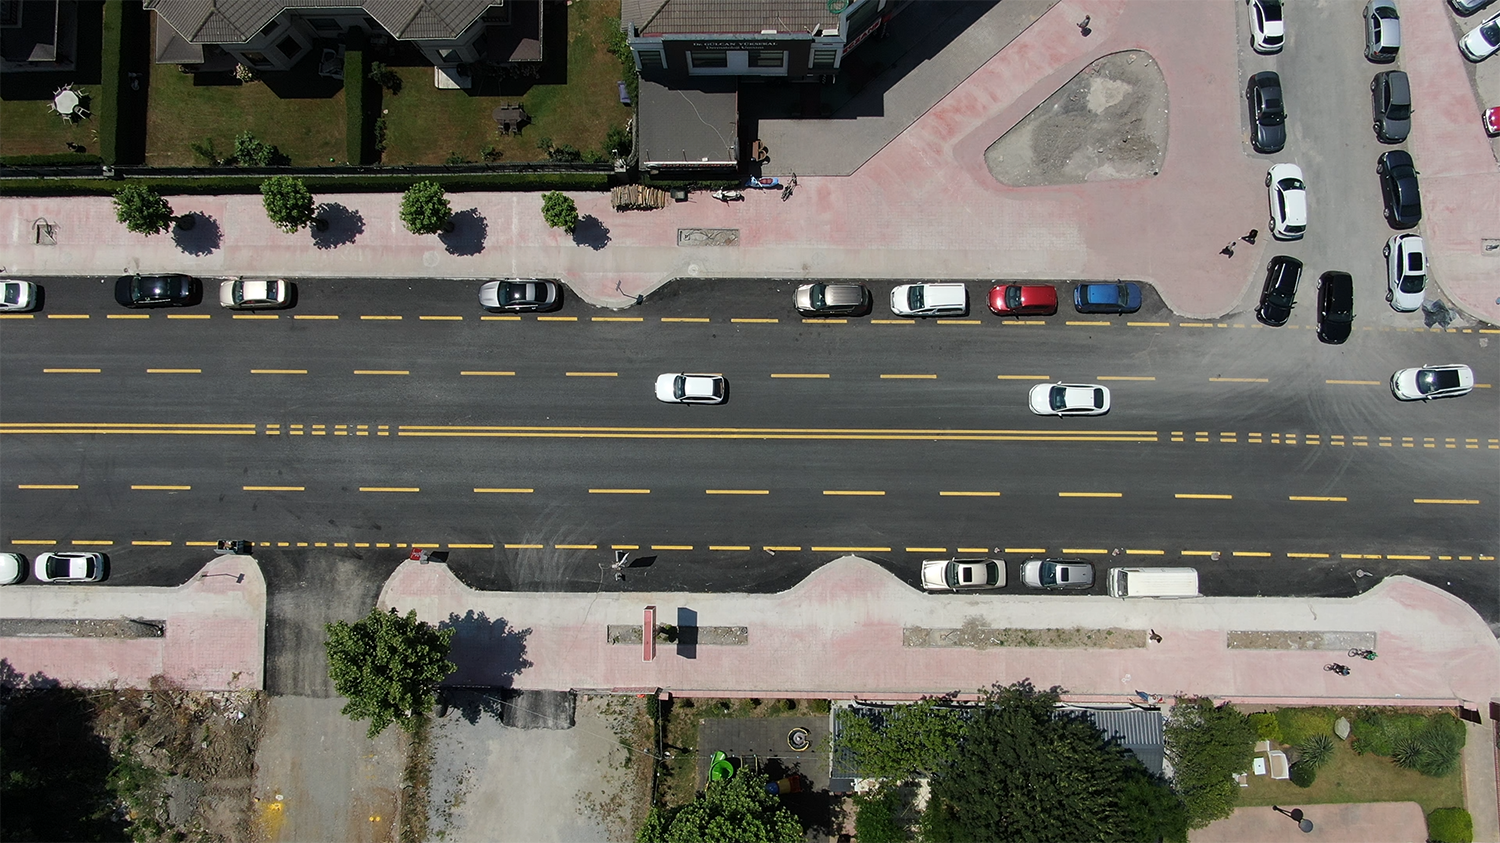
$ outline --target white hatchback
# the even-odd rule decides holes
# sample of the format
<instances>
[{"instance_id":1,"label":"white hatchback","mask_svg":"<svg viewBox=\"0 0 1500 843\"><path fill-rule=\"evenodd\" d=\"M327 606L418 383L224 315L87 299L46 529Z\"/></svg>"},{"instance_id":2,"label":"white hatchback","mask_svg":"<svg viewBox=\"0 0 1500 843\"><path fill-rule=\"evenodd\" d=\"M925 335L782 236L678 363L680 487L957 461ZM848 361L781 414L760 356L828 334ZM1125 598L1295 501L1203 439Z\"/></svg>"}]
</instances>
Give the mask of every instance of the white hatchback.
<instances>
[{"instance_id":1,"label":"white hatchback","mask_svg":"<svg viewBox=\"0 0 1500 843\"><path fill-rule=\"evenodd\" d=\"M1387 260L1388 276L1388 290L1386 298L1394 310L1401 312L1410 312L1422 307L1427 279L1427 267L1423 240L1419 235L1407 233L1395 235L1389 239L1383 250Z\"/></svg>"},{"instance_id":2,"label":"white hatchback","mask_svg":"<svg viewBox=\"0 0 1500 843\"><path fill-rule=\"evenodd\" d=\"M1307 192L1300 167L1293 164L1276 164L1271 167L1266 178L1271 219L1270 224L1273 236L1279 240L1295 240L1303 238L1308 220Z\"/></svg>"},{"instance_id":3,"label":"white hatchback","mask_svg":"<svg viewBox=\"0 0 1500 843\"><path fill-rule=\"evenodd\" d=\"M1500 13L1496 13L1466 34L1459 42L1459 47L1464 56L1472 62L1480 62L1500 51Z\"/></svg>"},{"instance_id":4,"label":"white hatchback","mask_svg":"<svg viewBox=\"0 0 1500 843\"><path fill-rule=\"evenodd\" d=\"M5 281L0 283L0 312L23 312L32 310L36 307L38 296L38 288L34 283L26 281Z\"/></svg>"},{"instance_id":5,"label":"white hatchback","mask_svg":"<svg viewBox=\"0 0 1500 843\"><path fill-rule=\"evenodd\" d=\"M1255 52L1263 54L1273 54L1281 52L1285 37L1285 27L1281 2L1277 0L1247 0L1250 23L1252 48Z\"/></svg>"},{"instance_id":6,"label":"white hatchback","mask_svg":"<svg viewBox=\"0 0 1500 843\"><path fill-rule=\"evenodd\" d=\"M1110 390L1106 387L1090 384L1040 384L1031 388L1029 395L1029 406L1032 412L1038 415L1063 416L1090 416L1103 415L1109 411L1111 403Z\"/></svg>"},{"instance_id":7,"label":"white hatchback","mask_svg":"<svg viewBox=\"0 0 1500 843\"><path fill-rule=\"evenodd\" d=\"M659 376L655 384L655 394L658 400L667 403L694 404L723 404L727 399L727 381L721 374L711 374L667 373Z\"/></svg>"},{"instance_id":8,"label":"white hatchback","mask_svg":"<svg viewBox=\"0 0 1500 843\"><path fill-rule=\"evenodd\" d=\"M967 314L968 306L966 287L961 283L923 283L896 285L890 295L890 305L893 313L898 316L911 317L960 316Z\"/></svg>"},{"instance_id":9,"label":"white hatchback","mask_svg":"<svg viewBox=\"0 0 1500 843\"><path fill-rule=\"evenodd\" d=\"M1456 397L1468 394L1474 386L1474 376L1471 368L1463 364L1445 364L1399 370L1392 375L1390 384L1393 395L1403 401L1431 400L1441 398Z\"/></svg>"}]
</instances>

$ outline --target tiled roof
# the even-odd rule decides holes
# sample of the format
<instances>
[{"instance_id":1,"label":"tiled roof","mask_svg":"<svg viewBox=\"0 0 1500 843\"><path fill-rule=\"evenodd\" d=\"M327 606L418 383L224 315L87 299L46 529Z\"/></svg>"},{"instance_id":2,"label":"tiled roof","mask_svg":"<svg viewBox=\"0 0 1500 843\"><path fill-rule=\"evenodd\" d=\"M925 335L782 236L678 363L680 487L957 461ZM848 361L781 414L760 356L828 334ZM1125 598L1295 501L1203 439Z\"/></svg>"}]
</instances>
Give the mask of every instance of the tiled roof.
<instances>
[{"instance_id":1,"label":"tiled roof","mask_svg":"<svg viewBox=\"0 0 1500 843\"><path fill-rule=\"evenodd\" d=\"M828 0L622 0L622 17L624 21L635 25L641 36L696 34L753 34L768 30L783 32L809 32L818 27L834 28L840 16L828 12Z\"/></svg>"},{"instance_id":2,"label":"tiled roof","mask_svg":"<svg viewBox=\"0 0 1500 843\"><path fill-rule=\"evenodd\" d=\"M153 10L190 43L243 43L250 40L270 21L286 9L361 8L397 38L409 40L454 38L465 31L491 6L500 4L489 0L145 0L145 7Z\"/></svg>"}]
</instances>

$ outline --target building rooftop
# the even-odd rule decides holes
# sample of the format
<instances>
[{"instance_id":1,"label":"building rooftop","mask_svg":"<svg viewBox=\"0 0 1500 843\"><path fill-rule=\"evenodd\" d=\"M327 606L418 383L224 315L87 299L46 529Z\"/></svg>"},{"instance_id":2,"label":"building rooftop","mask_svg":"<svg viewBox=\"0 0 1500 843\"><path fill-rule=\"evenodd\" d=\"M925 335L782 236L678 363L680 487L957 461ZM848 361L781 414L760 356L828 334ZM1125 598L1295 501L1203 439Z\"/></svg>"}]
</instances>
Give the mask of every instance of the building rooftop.
<instances>
[{"instance_id":1,"label":"building rooftop","mask_svg":"<svg viewBox=\"0 0 1500 843\"><path fill-rule=\"evenodd\" d=\"M821 28L837 28L839 16L829 12L827 0L622 0L622 20L635 25L641 36L696 34L754 34L766 31L808 33Z\"/></svg>"},{"instance_id":2,"label":"building rooftop","mask_svg":"<svg viewBox=\"0 0 1500 843\"><path fill-rule=\"evenodd\" d=\"M252 38L272 20L287 9L361 9L394 36L403 40L452 39L462 33L492 6L502 4L488 0L145 0L145 8L154 10L190 43L244 43Z\"/></svg>"}]
</instances>

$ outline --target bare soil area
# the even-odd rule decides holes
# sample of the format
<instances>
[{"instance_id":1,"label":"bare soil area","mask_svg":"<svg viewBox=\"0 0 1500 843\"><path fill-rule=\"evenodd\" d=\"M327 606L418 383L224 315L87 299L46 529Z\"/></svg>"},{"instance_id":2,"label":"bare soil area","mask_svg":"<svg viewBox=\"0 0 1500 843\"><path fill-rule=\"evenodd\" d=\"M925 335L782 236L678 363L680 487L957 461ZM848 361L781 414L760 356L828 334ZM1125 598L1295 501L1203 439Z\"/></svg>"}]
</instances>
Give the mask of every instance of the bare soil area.
<instances>
[{"instance_id":1,"label":"bare soil area","mask_svg":"<svg viewBox=\"0 0 1500 843\"><path fill-rule=\"evenodd\" d=\"M1019 187L1137 179L1153 176L1159 171L1166 149L1168 130L1168 93L1163 74L1150 54L1140 51L1129 51L1107 55L1087 67L986 149L986 165L998 182Z\"/></svg>"}]
</instances>

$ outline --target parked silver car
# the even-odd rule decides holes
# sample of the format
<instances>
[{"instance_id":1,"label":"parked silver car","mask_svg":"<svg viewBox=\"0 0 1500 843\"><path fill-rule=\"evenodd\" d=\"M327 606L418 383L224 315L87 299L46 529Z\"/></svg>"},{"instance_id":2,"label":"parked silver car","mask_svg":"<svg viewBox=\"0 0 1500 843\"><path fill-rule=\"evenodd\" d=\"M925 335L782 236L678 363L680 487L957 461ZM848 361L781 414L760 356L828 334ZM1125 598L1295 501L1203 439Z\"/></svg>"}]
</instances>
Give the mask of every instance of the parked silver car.
<instances>
[{"instance_id":1,"label":"parked silver car","mask_svg":"<svg viewBox=\"0 0 1500 843\"><path fill-rule=\"evenodd\" d=\"M1020 570L1022 582L1028 587L1048 589L1087 589L1092 587L1094 582L1094 570L1092 564L1082 560L1068 559L1032 559L1023 563Z\"/></svg>"}]
</instances>

